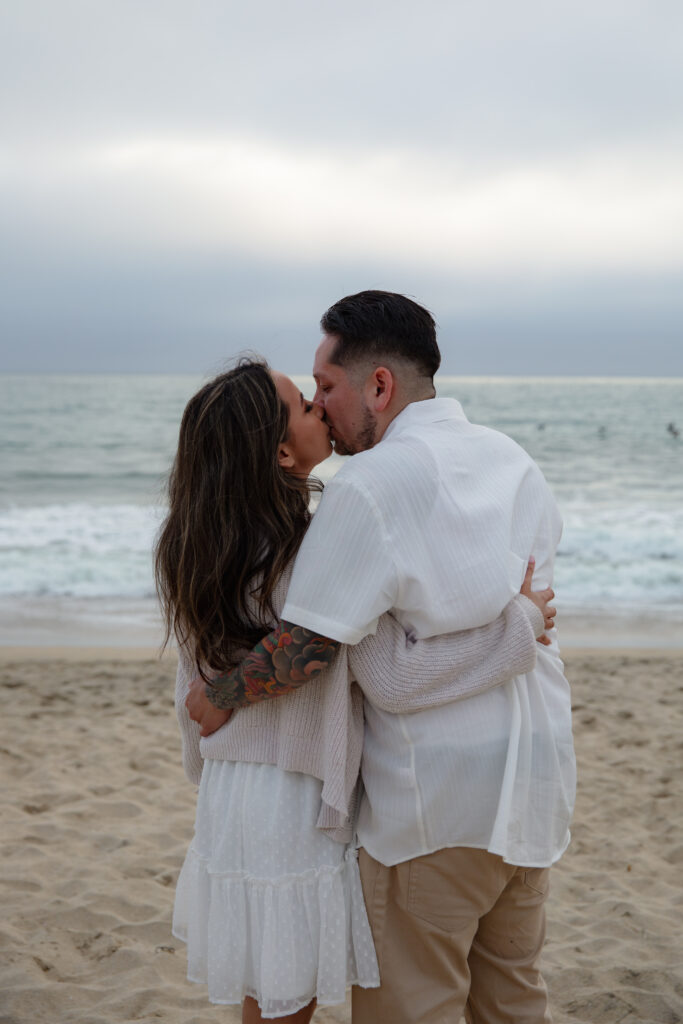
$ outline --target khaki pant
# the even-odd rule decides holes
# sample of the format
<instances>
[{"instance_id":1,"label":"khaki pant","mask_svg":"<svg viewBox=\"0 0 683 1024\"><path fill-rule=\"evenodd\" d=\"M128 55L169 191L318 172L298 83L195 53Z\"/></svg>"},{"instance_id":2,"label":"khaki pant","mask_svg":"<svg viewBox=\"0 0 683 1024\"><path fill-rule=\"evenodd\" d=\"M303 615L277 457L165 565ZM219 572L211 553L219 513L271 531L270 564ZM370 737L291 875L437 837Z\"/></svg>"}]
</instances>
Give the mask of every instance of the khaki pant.
<instances>
[{"instance_id":1,"label":"khaki pant","mask_svg":"<svg viewBox=\"0 0 683 1024\"><path fill-rule=\"evenodd\" d=\"M377 989L353 989L353 1024L458 1024L463 1014L469 1024L546 1024L550 1021L546 989L537 966L545 935L545 903L550 869L516 867L483 850L452 847L387 868L361 849L359 861L363 890L379 963L381 987Z\"/></svg>"}]
</instances>

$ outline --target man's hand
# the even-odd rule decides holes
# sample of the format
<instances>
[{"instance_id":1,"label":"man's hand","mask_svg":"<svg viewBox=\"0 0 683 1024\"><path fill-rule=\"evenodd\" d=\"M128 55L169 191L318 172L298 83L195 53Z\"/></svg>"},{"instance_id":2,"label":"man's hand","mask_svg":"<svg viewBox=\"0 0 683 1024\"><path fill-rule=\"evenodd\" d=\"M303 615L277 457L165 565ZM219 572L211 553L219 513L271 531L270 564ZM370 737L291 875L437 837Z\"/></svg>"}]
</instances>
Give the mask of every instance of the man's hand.
<instances>
[{"instance_id":1,"label":"man's hand","mask_svg":"<svg viewBox=\"0 0 683 1024\"><path fill-rule=\"evenodd\" d=\"M553 629L557 609L549 603L556 597L554 591L549 587L541 591L531 591L531 584L532 578L535 567L535 559L530 557L520 592L534 603L540 610L544 617L544 625L546 630ZM553 641L544 634L536 640L543 645L550 645Z\"/></svg>"},{"instance_id":2,"label":"man's hand","mask_svg":"<svg viewBox=\"0 0 683 1024\"><path fill-rule=\"evenodd\" d=\"M200 724L200 736L205 737L213 733L229 720L233 712L233 709L218 709L208 699L205 692L206 686L205 680L198 676L189 684L189 691L185 704L192 720Z\"/></svg>"}]
</instances>

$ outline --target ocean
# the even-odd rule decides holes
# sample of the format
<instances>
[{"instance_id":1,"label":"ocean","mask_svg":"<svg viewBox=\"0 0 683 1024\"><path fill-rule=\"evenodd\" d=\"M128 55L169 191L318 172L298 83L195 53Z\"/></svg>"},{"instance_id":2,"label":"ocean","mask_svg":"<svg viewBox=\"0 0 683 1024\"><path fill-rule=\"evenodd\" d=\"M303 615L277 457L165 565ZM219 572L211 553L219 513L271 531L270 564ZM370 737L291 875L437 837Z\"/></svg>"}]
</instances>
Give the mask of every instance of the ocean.
<instances>
[{"instance_id":1,"label":"ocean","mask_svg":"<svg viewBox=\"0 0 683 1024\"><path fill-rule=\"evenodd\" d=\"M0 376L0 644L29 643L155 641L159 634L151 566L152 541L165 513L164 487L185 402L203 380L188 376L26 376ZM509 433L539 463L559 502L565 526L556 566L555 588L560 616L666 623L683 638L683 379L443 378L439 381L438 394L459 397L470 419ZM343 460L335 455L316 472L324 481L331 477ZM310 377L295 378L305 394L313 392Z\"/></svg>"}]
</instances>

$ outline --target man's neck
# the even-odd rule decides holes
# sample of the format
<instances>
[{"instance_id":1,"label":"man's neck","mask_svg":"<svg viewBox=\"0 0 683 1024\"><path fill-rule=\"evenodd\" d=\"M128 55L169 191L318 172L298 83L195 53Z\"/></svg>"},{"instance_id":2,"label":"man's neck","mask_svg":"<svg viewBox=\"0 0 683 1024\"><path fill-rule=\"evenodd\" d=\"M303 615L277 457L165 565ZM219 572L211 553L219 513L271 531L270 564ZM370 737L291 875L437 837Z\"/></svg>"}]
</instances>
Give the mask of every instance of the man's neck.
<instances>
[{"instance_id":1,"label":"man's neck","mask_svg":"<svg viewBox=\"0 0 683 1024\"><path fill-rule=\"evenodd\" d=\"M407 398L397 400L395 408L393 402L391 407L381 420L378 416L377 425L377 429L375 439L375 445L381 441L386 431L392 422L410 405L429 400L436 397L434 388L432 386L431 393L424 393Z\"/></svg>"}]
</instances>

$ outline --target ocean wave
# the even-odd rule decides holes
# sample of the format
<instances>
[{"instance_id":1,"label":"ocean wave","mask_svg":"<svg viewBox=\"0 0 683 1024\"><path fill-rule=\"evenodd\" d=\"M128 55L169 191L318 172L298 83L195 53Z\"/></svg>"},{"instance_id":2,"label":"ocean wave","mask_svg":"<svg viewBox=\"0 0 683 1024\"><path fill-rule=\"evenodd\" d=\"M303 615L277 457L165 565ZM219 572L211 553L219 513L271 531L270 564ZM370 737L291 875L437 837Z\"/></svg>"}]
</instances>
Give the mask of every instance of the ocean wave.
<instances>
[{"instance_id":1,"label":"ocean wave","mask_svg":"<svg viewBox=\"0 0 683 1024\"><path fill-rule=\"evenodd\" d=\"M0 595L145 598L153 596L152 547L165 511L162 505L61 503L0 510ZM563 507L565 527L556 562L555 587L561 609L609 608L614 613L650 606L683 608L683 509L652 510L644 506L598 508L580 501Z\"/></svg>"},{"instance_id":2,"label":"ocean wave","mask_svg":"<svg viewBox=\"0 0 683 1024\"><path fill-rule=\"evenodd\" d=\"M127 504L100 506L77 503L0 510L0 594L43 595L84 597L143 597L153 595L152 550L155 536L165 512L158 506Z\"/></svg>"},{"instance_id":3,"label":"ocean wave","mask_svg":"<svg viewBox=\"0 0 683 1024\"><path fill-rule=\"evenodd\" d=\"M593 607L609 602L617 609L631 610L636 607L668 605L683 607L683 510L677 507L653 510L644 505L607 507L598 507L579 503L563 507L565 525L556 563L555 586L560 603L569 608L580 608L587 604Z\"/></svg>"}]
</instances>

